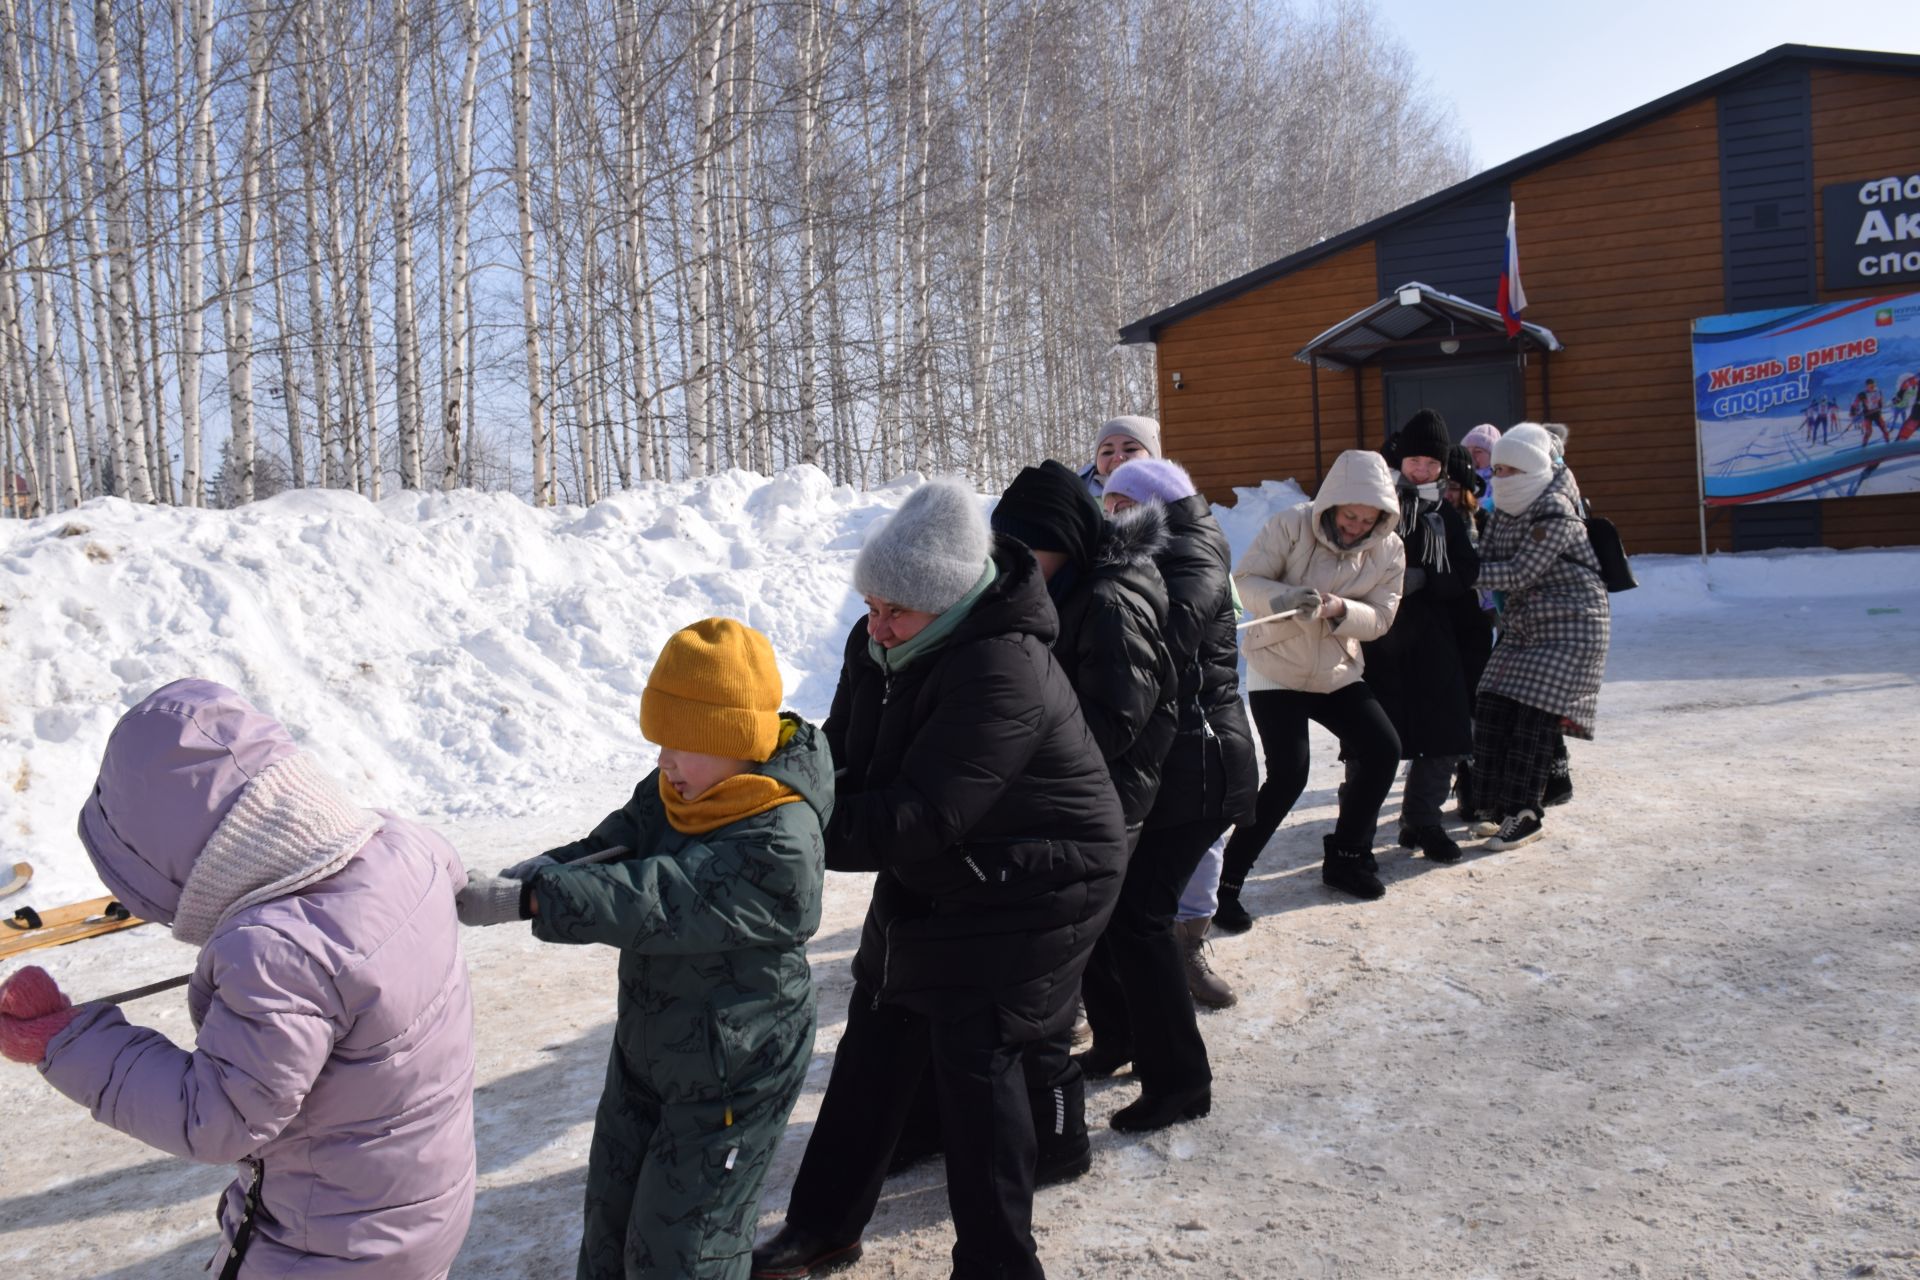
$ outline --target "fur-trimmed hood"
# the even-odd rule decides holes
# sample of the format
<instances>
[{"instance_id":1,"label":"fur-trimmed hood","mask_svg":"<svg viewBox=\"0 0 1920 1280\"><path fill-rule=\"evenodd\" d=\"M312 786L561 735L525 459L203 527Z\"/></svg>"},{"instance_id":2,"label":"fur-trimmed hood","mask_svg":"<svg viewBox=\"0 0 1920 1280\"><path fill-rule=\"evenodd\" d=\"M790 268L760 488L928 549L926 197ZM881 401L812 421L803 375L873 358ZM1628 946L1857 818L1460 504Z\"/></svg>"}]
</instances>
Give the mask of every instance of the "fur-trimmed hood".
<instances>
[{"instance_id":1,"label":"fur-trimmed hood","mask_svg":"<svg viewBox=\"0 0 1920 1280\"><path fill-rule=\"evenodd\" d=\"M1097 567L1116 566L1135 567L1155 564L1171 542L1164 505L1156 504L1140 504L1105 520L1101 540L1096 548L1093 563Z\"/></svg>"}]
</instances>

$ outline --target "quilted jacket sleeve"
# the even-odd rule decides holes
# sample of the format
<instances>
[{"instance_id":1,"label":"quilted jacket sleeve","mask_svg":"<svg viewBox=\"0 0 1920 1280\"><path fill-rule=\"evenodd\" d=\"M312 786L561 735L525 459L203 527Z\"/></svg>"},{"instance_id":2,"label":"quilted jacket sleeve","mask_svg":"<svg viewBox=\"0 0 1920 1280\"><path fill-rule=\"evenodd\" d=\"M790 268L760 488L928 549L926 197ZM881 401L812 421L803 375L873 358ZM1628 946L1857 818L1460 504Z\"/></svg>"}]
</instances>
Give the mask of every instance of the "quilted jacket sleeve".
<instances>
[{"instance_id":1,"label":"quilted jacket sleeve","mask_svg":"<svg viewBox=\"0 0 1920 1280\"><path fill-rule=\"evenodd\" d=\"M890 784L840 797L827 830L827 866L835 871L871 871L933 859L951 850L980 822L1036 753L1045 721L1043 673L1049 657L1045 650L1008 636L968 644L941 657L931 714L917 729Z\"/></svg>"},{"instance_id":2,"label":"quilted jacket sleeve","mask_svg":"<svg viewBox=\"0 0 1920 1280\"><path fill-rule=\"evenodd\" d=\"M332 982L306 953L275 929L242 927L215 939L209 975L213 993L194 1051L183 1050L158 1031L130 1024L117 1006L91 1005L50 1044L42 1070L52 1086L89 1109L97 1120L168 1153L207 1163L228 1163L243 1158L280 1133L301 1108L341 1032L343 1015Z\"/></svg>"},{"instance_id":3,"label":"quilted jacket sleeve","mask_svg":"<svg viewBox=\"0 0 1920 1280\"><path fill-rule=\"evenodd\" d=\"M542 868L532 879L538 907L532 932L546 942L597 943L654 954L695 954L805 942L818 923L817 869L822 856L817 816L804 802L795 802L720 829L707 839L691 838L674 849L600 865Z\"/></svg>"}]
</instances>

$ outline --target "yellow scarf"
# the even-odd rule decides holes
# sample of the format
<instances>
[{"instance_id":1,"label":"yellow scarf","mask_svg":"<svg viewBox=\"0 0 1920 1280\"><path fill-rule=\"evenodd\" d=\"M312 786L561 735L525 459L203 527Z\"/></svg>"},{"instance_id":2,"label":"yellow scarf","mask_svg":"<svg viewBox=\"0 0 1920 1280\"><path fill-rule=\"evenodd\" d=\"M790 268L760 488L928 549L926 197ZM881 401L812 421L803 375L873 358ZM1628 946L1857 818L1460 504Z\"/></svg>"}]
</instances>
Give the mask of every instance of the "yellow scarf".
<instances>
[{"instance_id":1,"label":"yellow scarf","mask_svg":"<svg viewBox=\"0 0 1920 1280\"><path fill-rule=\"evenodd\" d=\"M760 814L782 805L800 801L804 798L794 789L765 774L750 772L725 779L692 799L683 799L662 772L658 777L658 788L670 825L681 834L700 835ZM798 729L794 722L783 720L779 746L784 747Z\"/></svg>"}]
</instances>

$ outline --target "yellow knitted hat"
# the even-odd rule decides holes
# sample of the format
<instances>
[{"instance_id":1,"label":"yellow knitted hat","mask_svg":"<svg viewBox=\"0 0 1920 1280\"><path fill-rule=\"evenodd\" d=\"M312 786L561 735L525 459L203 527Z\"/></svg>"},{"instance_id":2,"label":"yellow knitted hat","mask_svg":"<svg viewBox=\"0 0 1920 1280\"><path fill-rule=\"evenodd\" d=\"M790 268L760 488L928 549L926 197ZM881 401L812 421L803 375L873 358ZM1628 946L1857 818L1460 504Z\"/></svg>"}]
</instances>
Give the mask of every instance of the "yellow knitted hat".
<instances>
[{"instance_id":1,"label":"yellow knitted hat","mask_svg":"<svg viewBox=\"0 0 1920 1280\"><path fill-rule=\"evenodd\" d=\"M731 619L709 618L679 630L670 637L651 670L641 703L640 724L644 736L656 745L761 763L771 758L778 745L780 729L779 711L783 690L772 646L764 634Z\"/></svg>"}]
</instances>

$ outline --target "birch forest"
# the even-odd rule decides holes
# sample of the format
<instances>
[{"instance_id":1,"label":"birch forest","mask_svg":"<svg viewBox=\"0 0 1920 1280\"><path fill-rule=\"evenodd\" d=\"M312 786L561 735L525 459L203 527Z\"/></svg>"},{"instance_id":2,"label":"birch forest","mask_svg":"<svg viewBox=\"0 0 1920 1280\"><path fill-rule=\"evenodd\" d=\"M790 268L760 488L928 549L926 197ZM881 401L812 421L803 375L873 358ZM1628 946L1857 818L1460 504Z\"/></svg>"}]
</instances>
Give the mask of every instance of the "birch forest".
<instances>
[{"instance_id":1,"label":"birch forest","mask_svg":"<svg viewBox=\"0 0 1920 1280\"><path fill-rule=\"evenodd\" d=\"M1151 349L1115 345L1119 326L1466 176L1469 149L1383 20L1359 0L1302 8L1258 0L326 0L0 0L0 467L7 515L48 514L105 494L140 503L233 506L299 485L350 488L375 500L398 489L505 488L537 504L582 503L656 479L812 462L840 482L871 485L908 470L963 473L990 487L1041 456L1083 460L1095 425L1118 412L1154 412Z\"/></svg>"}]
</instances>

